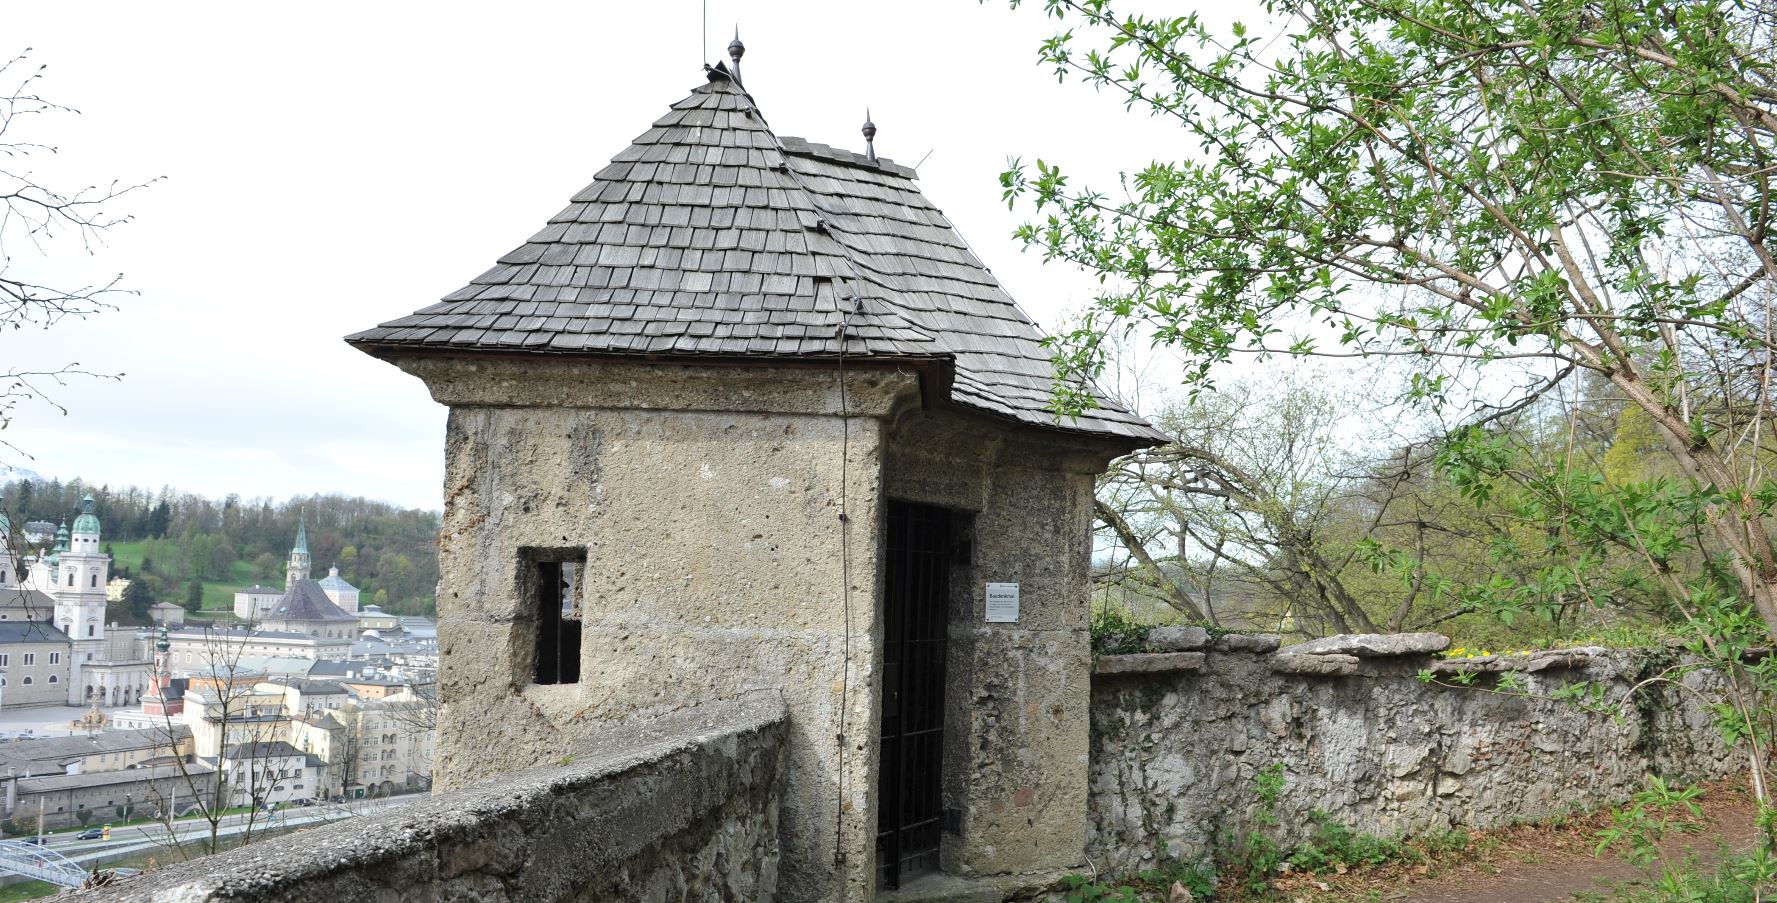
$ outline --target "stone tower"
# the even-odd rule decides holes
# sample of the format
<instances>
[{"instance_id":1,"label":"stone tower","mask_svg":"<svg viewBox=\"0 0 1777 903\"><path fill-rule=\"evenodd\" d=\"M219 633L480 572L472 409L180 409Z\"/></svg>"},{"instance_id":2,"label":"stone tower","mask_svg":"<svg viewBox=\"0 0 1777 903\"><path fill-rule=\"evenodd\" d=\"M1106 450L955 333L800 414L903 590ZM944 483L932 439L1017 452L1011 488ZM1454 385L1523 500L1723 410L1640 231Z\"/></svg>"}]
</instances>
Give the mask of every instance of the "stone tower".
<instances>
[{"instance_id":1,"label":"stone tower","mask_svg":"<svg viewBox=\"0 0 1777 903\"><path fill-rule=\"evenodd\" d=\"M306 515L304 511L299 517L299 525L297 535L287 565L286 591L290 590L297 582L309 579L311 568L311 557L308 549L306 533Z\"/></svg>"},{"instance_id":2,"label":"stone tower","mask_svg":"<svg viewBox=\"0 0 1777 903\"><path fill-rule=\"evenodd\" d=\"M82 669L86 663L103 659L105 650L104 622L110 558L101 551L101 523L94 513L95 499L89 494L81 501L81 510L64 542L58 542L57 562L54 569L55 624L69 636L72 644L68 696L70 704L81 704L84 685Z\"/></svg>"},{"instance_id":3,"label":"stone tower","mask_svg":"<svg viewBox=\"0 0 1777 903\"><path fill-rule=\"evenodd\" d=\"M551 762L594 729L761 689L781 696L793 722L779 832L782 852L774 898L784 903L856 903L935 870L968 880L1019 882L1086 865L1093 481L1112 458L1166 437L1105 398L1075 419L1047 410L1057 375L1040 334L899 163L776 134L728 69L719 68L617 157L533 238L445 300L348 339L420 379L449 411L438 605L441 648L438 787ZM963 895L1000 900L990 885Z\"/></svg>"},{"instance_id":4,"label":"stone tower","mask_svg":"<svg viewBox=\"0 0 1777 903\"><path fill-rule=\"evenodd\" d=\"M169 655L170 643L168 627L163 622L154 645L155 653L152 683L149 692L142 697L143 712L148 715L177 716L183 712L183 696L171 692L171 681Z\"/></svg>"},{"instance_id":5,"label":"stone tower","mask_svg":"<svg viewBox=\"0 0 1777 903\"><path fill-rule=\"evenodd\" d=\"M10 522L5 512L4 497L0 497L0 589L14 587L26 578L18 572L18 557L13 550L13 540Z\"/></svg>"}]
</instances>

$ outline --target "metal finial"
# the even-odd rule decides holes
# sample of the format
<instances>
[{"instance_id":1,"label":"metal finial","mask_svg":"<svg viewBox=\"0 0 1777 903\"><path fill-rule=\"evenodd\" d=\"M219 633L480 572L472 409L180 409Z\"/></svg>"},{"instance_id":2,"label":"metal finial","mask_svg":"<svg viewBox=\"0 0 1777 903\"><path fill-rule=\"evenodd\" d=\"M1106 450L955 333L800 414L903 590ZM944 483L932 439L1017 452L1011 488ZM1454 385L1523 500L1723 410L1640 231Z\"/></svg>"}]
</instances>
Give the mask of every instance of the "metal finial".
<instances>
[{"instance_id":1,"label":"metal finial","mask_svg":"<svg viewBox=\"0 0 1777 903\"><path fill-rule=\"evenodd\" d=\"M862 133L866 141L866 155L868 160L875 162L877 158L874 149L873 140L877 132L877 128L871 119L869 108L866 109L866 120L862 127Z\"/></svg>"},{"instance_id":2,"label":"metal finial","mask_svg":"<svg viewBox=\"0 0 1777 903\"><path fill-rule=\"evenodd\" d=\"M741 82L740 63L746 49L739 37L737 25L736 27L734 37L728 47L729 56L732 63L732 72L733 80L737 83Z\"/></svg>"}]
</instances>

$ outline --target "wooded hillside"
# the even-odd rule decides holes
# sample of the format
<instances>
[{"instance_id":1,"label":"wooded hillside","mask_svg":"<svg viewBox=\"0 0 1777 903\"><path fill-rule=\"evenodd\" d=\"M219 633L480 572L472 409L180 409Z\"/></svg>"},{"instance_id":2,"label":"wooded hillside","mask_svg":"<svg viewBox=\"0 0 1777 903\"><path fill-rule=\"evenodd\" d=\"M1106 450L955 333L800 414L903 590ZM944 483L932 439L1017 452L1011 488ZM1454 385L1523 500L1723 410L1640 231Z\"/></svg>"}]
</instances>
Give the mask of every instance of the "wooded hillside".
<instances>
[{"instance_id":1,"label":"wooded hillside","mask_svg":"<svg viewBox=\"0 0 1777 903\"><path fill-rule=\"evenodd\" d=\"M118 576L148 575L157 600L218 608L231 591L254 581L282 586L286 561L296 533L299 516L306 516L314 576L320 578L336 563L343 577L363 591L362 601L403 613L432 614L437 576L436 546L439 512L400 508L388 503L338 495L315 495L284 500L231 494L219 501L168 487L158 490L90 484L78 480L14 481L0 485L5 511L17 528L30 521L71 522L85 493L92 493Z\"/></svg>"}]
</instances>

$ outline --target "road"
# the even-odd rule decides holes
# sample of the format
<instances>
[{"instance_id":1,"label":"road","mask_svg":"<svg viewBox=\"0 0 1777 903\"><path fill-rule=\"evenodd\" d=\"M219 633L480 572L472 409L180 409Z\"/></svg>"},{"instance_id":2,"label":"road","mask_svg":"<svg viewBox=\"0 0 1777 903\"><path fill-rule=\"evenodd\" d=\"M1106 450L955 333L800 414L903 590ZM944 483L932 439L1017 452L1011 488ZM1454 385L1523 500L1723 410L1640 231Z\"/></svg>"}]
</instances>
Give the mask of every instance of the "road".
<instances>
[{"instance_id":1,"label":"road","mask_svg":"<svg viewBox=\"0 0 1777 903\"><path fill-rule=\"evenodd\" d=\"M140 824L113 828L110 840L75 840L76 831L51 832L46 835L49 847L81 865L90 867L137 854L162 855L177 860L178 854L166 849L169 845L166 826L158 824ZM371 800L360 800L341 805L332 804L279 810L268 817L261 812L251 826L253 831L283 831L383 812L429 796L422 793ZM176 828L180 842L186 844L209 839L209 823L201 818L178 819ZM248 830L247 813L224 816L219 825L219 836L232 839Z\"/></svg>"}]
</instances>

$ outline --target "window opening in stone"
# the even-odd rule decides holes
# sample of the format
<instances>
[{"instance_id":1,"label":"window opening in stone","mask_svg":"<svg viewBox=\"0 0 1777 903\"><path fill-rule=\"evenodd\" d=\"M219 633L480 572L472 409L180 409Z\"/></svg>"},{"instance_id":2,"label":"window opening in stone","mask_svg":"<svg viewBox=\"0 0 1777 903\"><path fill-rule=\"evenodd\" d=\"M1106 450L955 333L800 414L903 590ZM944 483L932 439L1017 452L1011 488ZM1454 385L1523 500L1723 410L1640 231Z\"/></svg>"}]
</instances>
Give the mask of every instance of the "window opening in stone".
<instances>
[{"instance_id":1,"label":"window opening in stone","mask_svg":"<svg viewBox=\"0 0 1777 903\"><path fill-rule=\"evenodd\" d=\"M524 550L528 602L536 625L533 683L541 685L578 683L579 677L582 625L578 587L586 558L584 549Z\"/></svg>"}]
</instances>

